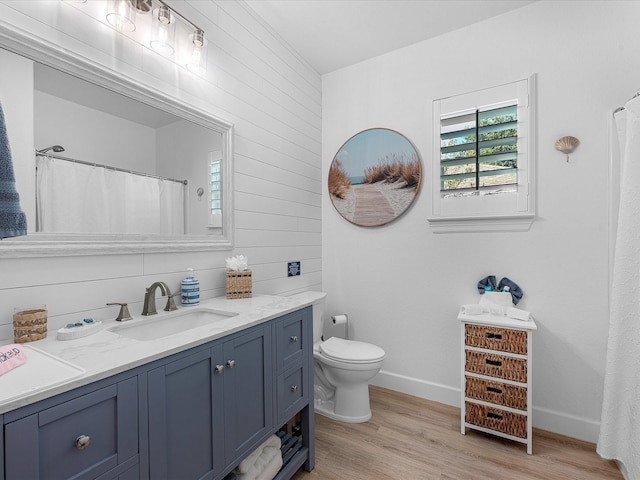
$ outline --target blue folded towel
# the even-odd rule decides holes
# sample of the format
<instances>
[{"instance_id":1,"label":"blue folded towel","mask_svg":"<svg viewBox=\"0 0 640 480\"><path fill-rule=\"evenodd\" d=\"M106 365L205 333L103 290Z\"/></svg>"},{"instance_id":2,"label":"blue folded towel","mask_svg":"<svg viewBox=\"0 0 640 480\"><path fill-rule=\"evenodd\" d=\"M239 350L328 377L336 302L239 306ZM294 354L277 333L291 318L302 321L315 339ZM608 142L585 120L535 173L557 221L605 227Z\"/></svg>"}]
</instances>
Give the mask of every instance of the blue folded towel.
<instances>
[{"instance_id":1,"label":"blue folded towel","mask_svg":"<svg viewBox=\"0 0 640 480\"><path fill-rule=\"evenodd\" d=\"M26 217L20 206L19 199L19 195L16 189L14 171L2 106L0 103L0 238L13 237L19 236L27 234L27 230Z\"/></svg>"},{"instance_id":2,"label":"blue folded towel","mask_svg":"<svg viewBox=\"0 0 640 480\"><path fill-rule=\"evenodd\" d=\"M484 278L479 281L477 286L479 294L484 294L486 290L486 287L491 287L491 291L495 291L496 289L496 277L492 275Z\"/></svg>"}]
</instances>

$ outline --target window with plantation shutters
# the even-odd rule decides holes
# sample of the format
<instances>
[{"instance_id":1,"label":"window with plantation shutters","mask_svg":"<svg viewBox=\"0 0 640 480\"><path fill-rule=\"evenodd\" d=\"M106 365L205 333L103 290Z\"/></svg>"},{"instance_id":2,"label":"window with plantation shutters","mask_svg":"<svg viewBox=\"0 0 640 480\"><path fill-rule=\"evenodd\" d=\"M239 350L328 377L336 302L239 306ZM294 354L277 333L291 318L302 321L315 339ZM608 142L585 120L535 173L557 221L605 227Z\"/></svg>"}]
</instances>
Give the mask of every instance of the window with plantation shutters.
<instances>
[{"instance_id":1,"label":"window with plantation shutters","mask_svg":"<svg viewBox=\"0 0 640 480\"><path fill-rule=\"evenodd\" d=\"M490 107L452 116L442 117L441 122L440 145L440 161L441 165L440 184L440 191L464 191L484 189L492 189L517 185L517 104L513 101L504 106Z\"/></svg>"},{"instance_id":2,"label":"window with plantation shutters","mask_svg":"<svg viewBox=\"0 0 640 480\"><path fill-rule=\"evenodd\" d=\"M445 231L460 229L490 230L495 229L516 230L529 227L534 214L533 124L533 76L529 79L436 100L433 104L433 124L434 128L432 166L432 214L428 221L437 230Z\"/></svg>"},{"instance_id":3,"label":"window with plantation shutters","mask_svg":"<svg viewBox=\"0 0 640 480\"><path fill-rule=\"evenodd\" d=\"M221 226L222 214L222 151L211 151L209 154L209 216L208 228L217 228Z\"/></svg>"}]
</instances>

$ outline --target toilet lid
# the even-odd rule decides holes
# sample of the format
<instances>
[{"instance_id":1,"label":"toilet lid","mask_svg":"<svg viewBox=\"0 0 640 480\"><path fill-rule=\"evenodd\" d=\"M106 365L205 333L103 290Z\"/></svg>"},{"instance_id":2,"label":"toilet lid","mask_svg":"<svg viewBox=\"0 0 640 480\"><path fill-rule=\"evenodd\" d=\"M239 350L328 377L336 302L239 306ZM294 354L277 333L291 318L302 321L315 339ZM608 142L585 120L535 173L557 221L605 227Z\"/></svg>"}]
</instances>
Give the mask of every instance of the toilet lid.
<instances>
[{"instance_id":1,"label":"toilet lid","mask_svg":"<svg viewBox=\"0 0 640 480\"><path fill-rule=\"evenodd\" d=\"M363 342L347 340L336 337L332 337L320 344L320 351L326 356L335 360L353 363L368 363L377 361L383 359L385 355L384 350L375 345Z\"/></svg>"}]
</instances>

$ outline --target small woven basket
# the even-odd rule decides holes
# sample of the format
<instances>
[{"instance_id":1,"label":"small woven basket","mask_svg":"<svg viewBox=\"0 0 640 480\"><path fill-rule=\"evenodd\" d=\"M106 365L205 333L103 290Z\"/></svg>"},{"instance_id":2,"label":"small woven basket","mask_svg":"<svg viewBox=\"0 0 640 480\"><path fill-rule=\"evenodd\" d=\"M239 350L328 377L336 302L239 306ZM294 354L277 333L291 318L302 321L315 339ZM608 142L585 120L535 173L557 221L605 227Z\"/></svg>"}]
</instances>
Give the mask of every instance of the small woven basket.
<instances>
[{"instance_id":1,"label":"small woven basket","mask_svg":"<svg viewBox=\"0 0 640 480\"><path fill-rule=\"evenodd\" d=\"M527 407L527 388L509 384L502 382L488 380L480 378L465 376L465 397L505 406L524 411Z\"/></svg>"},{"instance_id":2,"label":"small woven basket","mask_svg":"<svg viewBox=\"0 0 640 480\"><path fill-rule=\"evenodd\" d=\"M494 350L498 350L504 352L527 355L527 331L523 330L501 328L482 325L470 324L465 324L465 345Z\"/></svg>"},{"instance_id":3,"label":"small woven basket","mask_svg":"<svg viewBox=\"0 0 640 480\"><path fill-rule=\"evenodd\" d=\"M478 351L472 351L468 350L465 352L466 356L465 370L472 373L500 378L522 383L527 383L527 359L518 358Z\"/></svg>"},{"instance_id":4,"label":"small woven basket","mask_svg":"<svg viewBox=\"0 0 640 480\"><path fill-rule=\"evenodd\" d=\"M466 402L465 415L465 422L478 426L483 427L519 438L527 438L527 417L523 415L470 402Z\"/></svg>"},{"instance_id":5,"label":"small woven basket","mask_svg":"<svg viewBox=\"0 0 640 480\"><path fill-rule=\"evenodd\" d=\"M36 308L17 311L13 315L14 337L15 343L25 343L38 340L43 339L47 336L47 310L43 308Z\"/></svg>"},{"instance_id":6,"label":"small woven basket","mask_svg":"<svg viewBox=\"0 0 640 480\"><path fill-rule=\"evenodd\" d=\"M232 299L243 298L248 298L252 296L252 271L226 271L226 298Z\"/></svg>"}]
</instances>

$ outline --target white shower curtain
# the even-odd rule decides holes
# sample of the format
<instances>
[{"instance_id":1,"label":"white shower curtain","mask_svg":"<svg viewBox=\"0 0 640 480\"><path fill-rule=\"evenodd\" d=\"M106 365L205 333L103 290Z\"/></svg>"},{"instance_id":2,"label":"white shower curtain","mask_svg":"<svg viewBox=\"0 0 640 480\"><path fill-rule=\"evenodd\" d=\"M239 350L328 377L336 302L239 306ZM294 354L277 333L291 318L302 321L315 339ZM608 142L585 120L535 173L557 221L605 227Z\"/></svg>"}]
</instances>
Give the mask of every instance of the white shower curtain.
<instances>
[{"instance_id":1,"label":"white shower curtain","mask_svg":"<svg viewBox=\"0 0 640 480\"><path fill-rule=\"evenodd\" d=\"M620 145L621 159L621 177L620 196L610 302L610 320L601 422L597 451L602 457L617 460L627 480L640 480L640 187L640 96L628 101L623 110L616 114L616 125L621 131L618 138L625 143Z\"/></svg>"},{"instance_id":2,"label":"white shower curtain","mask_svg":"<svg viewBox=\"0 0 640 480\"><path fill-rule=\"evenodd\" d=\"M184 233L184 185L178 182L160 179L42 156L37 156L37 215L38 231L49 233L150 234L165 234L176 235Z\"/></svg>"}]
</instances>

